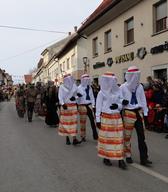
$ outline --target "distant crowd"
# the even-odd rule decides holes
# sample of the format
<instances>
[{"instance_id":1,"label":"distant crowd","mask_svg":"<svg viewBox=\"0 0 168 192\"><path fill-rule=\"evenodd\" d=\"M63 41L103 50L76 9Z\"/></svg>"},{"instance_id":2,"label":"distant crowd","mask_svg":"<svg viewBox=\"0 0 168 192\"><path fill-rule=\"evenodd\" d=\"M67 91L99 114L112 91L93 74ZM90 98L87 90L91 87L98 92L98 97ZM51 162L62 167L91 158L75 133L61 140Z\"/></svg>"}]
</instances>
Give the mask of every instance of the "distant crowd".
<instances>
[{"instance_id":1,"label":"distant crowd","mask_svg":"<svg viewBox=\"0 0 168 192\"><path fill-rule=\"evenodd\" d=\"M11 97L13 96L14 90L13 91L13 86L0 85L0 102L5 101L10 101Z\"/></svg>"}]
</instances>

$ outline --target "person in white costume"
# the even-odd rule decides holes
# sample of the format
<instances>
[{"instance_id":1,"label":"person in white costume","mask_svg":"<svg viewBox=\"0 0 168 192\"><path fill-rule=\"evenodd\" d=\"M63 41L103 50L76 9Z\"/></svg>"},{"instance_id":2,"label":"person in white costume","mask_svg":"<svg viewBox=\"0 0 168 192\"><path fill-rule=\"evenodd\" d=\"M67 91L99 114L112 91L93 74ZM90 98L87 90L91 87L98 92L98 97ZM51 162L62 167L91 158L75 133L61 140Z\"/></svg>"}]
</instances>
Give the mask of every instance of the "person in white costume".
<instances>
[{"instance_id":1,"label":"person in white costume","mask_svg":"<svg viewBox=\"0 0 168 192\"><path fill-rule=\"evenodd\" d=\"M59 100L60 106L61 104L60 113L60 119L58 133L62 136L66 136L66 144L69 145L71 144L70 140L70 136L73 137L73 145L76 145L81 143L81 142L77 140L76 135L77 137L77 114L78 116L76 97L77 91L77 87L72 76L69 74L68 74L64 76L64 81L62 85L60 86L58 94Z\"/></svg>"},{"instance_id":2,"label":"person in white costume","mask_svg":"<svg viewBox=\"0 0 168 192\"><path fill-rule=\"evenodd\" d=\"M96 102L96 117L97 127L99 128L98 147L98 156L102 158L103 158L103 163L108 166L111 166L112 164L110 160L118 160L119 164L118 164L121 169L126 169L126 165L124 159L124 138L123 133L124 129L122 120L120 112L122 110L123 104L122 105L123 100L120 94L119 88L118 88L116 79L112 73L106 73L100 77L100 86L101 88L98 94Z\"/></svg>"},{"instance_id":3,"label":"person in white costume","mask_svg":"<svg viewBox=\"0 0 168 192\"><path fill-rule=\"evenodd\" d=\"M98 139L98 136L96 128L95 118L94 117L94 113L93 109L95 108L95 99L93 93L93 91L91 85L91 80L88 74L85 74L81 76L81 83L78 87L77 92L78 97L79 97L77 101L78 105L78 110L80 118L80 129L81 137L82 141L86 142L86 125L87 115L89 118L93 134L93 138L96 140Z\"/></svg>"},{"instance_id":4,"label":"person in white costume","mask_svg":"<svg viewBox=\"0 0 168 192\"><path fill-rule=\"evenodd\" d=\"M147 116L148 112L148 110L145 96L143 87L140 83L140 71L136 66L133 66L129 67L125 77L126 81L125 83L120 86L123 98L129 101L129 102L124 108L123 112L124 130L124 140L125 148L124 149L127 163L133 163L133 161L131 155L131 142L130 142L133 129L135 128L137 133L138 140L138 144L140 155L140 161L141 165L147 166L151 166L149 165L153 163L152 162L148 160L148 151L147 146L145 141L144 126L144 116Z\"/></svg>"}]
</instances>

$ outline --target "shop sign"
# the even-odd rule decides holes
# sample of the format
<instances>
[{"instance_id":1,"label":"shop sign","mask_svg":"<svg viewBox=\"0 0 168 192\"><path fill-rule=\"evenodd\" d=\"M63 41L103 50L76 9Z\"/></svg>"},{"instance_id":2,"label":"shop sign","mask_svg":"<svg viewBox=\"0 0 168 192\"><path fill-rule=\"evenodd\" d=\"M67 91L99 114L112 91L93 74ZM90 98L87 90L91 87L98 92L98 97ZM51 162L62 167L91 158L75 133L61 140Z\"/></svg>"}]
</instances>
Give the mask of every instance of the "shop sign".
<instances>
[{"instance_id":1,"label":"shop sign","mask_svg":"<svg viewBox=\"0 0 168 192\"><path fill-rule=\"evenodd\" d=\"M143 58L144 60L145 55L146 57L147 52L145 47L142 47L138 49L137 52L137 57L142 60Z\"/></svg>"},{"instance_id":2,"label":"shop sign","mask_svg":"<svg viewBox=\"0 0 168 192\"><path fill-rule=\"evenodd\" d=\"M105 62L97 62L97 63L93 65L94 70L95 69L100 68L105 66Z\"/></svg>"},{"instance_id":3,"label":"shop sign","mask_svg":"<svg viewBox=\"0 0 168 192\"><path fill-rule=\"evenodd\" d=\"M152 48L151 47L150 53L153 54L163 53L164 51L168 51L168 41L165 41L165 44L163 44L156 46Z\"/></svg>"},{"instance_id":4,"label":"shop sign","mask_svg":"<svg viewBox=\"0 0 168 192\"><path fill-rule=\"evenodd\" d=\"M115 57L115 61L117 63L115 64L120 63L126 62L134 60L134 52L130 52L132 53L129 53Z\"/></svg>"},{"instance_id":5,"label":"shop sign","mask_svg":"<svg viewBox=\"0 0 168 192\"><path fill-rule=\"evenodd\" d=\"M111 57L107 59L107 64L110 68L112 66L113 62L113 57L112 59Z\"/></svg>"}]
</instances>

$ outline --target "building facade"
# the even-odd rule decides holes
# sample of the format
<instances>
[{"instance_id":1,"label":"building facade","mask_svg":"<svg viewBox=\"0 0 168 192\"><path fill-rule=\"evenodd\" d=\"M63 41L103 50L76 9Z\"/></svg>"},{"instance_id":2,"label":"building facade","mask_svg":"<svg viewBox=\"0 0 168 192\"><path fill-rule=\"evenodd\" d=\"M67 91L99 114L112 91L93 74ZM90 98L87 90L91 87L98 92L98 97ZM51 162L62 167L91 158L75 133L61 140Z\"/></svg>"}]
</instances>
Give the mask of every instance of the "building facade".
<instances>
[{"instance_id":1,"label":"building facade","mask_svg":"<svg viewBox=\"0 0 168 192\"><path fill-rule=\"evenodd\" d=\"M146 83L146 77L151 76L155 78L161 78L167 81L168 73L168 4L167 0L118 0L104 0L100 6L91 14L78 31L79 34L87 36L87 41L88 57L90 61L90 74L96 79L102 74L107 71L115 72L121 84L124 80L124 75L128 67L135 64L141 71L141 81Z\"/></svg>"},{"instance_id":2,"label":"building facade","mask_svg":"<svg viewBox=\"0 0 168 192\"><path fill-rule=\"evenodd\" d=\"M0 69L0 87L1 85L12 86L13 84L12 76L5 72L5 70Z\"/></svg>"},{"instance_id":3,"label":"building facade","mask_svg":"<svg viewBox=\"0 0 168 192\"><path fill-rule=\"evenodd\" d=\"M83 57L87 58L87 39L82 37L77 34L77 29L75 26L73 34L69 33L68 37L65 38L60 41L57 42L44 50L41 54L41 58L38 63L36 72L33 76L33 82L35 83L39 81L45 83L49 81L54 81L58 86L63 80L63 75L68 74L68 73L72 74L75 80L79 81L82 74L86 72L87 72L88 69L86 64L84 65L83 61Z\"/></svg>"},{"instance_id":4,"label":"building facade","mask_svg":"<svg viewBox=\"0 0 168 192\"><path fill-rule=\"evenodd\" d=\"M87 40L84 38L77 35L76 35L59 53L57 56L59 68L60 68L60 75L62 76L65 74L72 74L72 75L77 82L80 81L81 75L88 72L88 70L87 66L84 65L83 58L86 57L87 57Z\"/></svg>"}]
</instances>

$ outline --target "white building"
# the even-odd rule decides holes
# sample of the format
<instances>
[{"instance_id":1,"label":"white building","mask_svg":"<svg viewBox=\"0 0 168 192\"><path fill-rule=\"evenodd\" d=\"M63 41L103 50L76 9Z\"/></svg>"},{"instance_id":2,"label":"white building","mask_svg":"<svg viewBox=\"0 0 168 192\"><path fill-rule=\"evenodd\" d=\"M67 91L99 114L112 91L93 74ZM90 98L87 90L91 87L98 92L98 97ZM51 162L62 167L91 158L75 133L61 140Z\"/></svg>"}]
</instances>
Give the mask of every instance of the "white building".
<instances>
[{"instance_id":1,"label":"white building","mask_svg":"<svg viewBox=\"0 0 168 192\"><path fill-rule=\"evenodd\" d=\"M96 79L98 76L107 71L113 71L117 76L121 84L124 80L124 74L128 67L135 64L142 72L141 78L142 82L145 82L147 76L152 76L156 78L162 78L167 79L168 75L168 5L167 0L104 0L101 4L86 20L78 31L80 35L87 36L88 40L87 46L90 63L90 74Z\"/></svg>"},{"instance_id":2,"label":"white building","mask_svg":"<svg viewBox=\"0 0 168 192\"><path fill-rule=\"evenodd\" d=\"M85 37L81 37L77 32L77 28L75 26L75 31L73 34L69 33L69 36L54 44L45 49L41 54L41 59L39 60L36 73L34 74L33 81L35 83L39 81L45 83L46 83L50 80L54 81L55 83L59 84L62 82L62 78L64 74L71 73L74 77L76 80L80 80L81 75L85 72L87 72L87 70L88 60L84 65L83 61L83 57L87 58L87 51L86 53L87 45L87 41Z\"/></svg>"}]
</instances>

